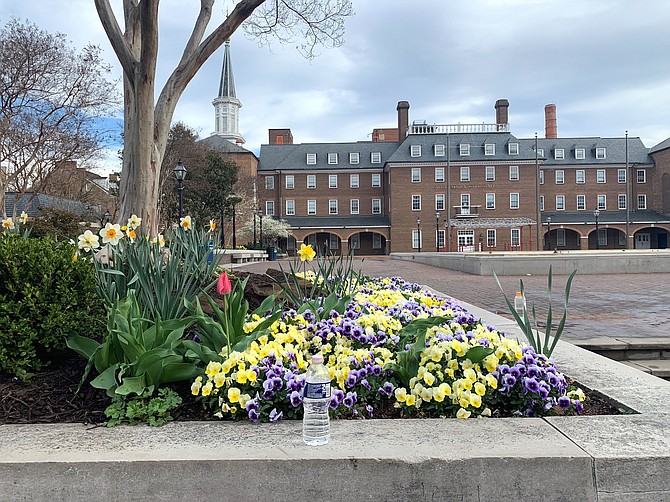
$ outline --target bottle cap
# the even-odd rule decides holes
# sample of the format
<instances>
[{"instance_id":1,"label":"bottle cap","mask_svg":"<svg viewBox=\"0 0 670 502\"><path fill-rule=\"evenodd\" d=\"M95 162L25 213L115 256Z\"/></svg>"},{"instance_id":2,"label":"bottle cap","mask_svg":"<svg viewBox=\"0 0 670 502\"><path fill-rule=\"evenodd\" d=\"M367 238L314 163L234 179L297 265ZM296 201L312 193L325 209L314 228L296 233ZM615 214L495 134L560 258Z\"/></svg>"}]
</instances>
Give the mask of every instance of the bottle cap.
<instances>
[{"instance_id":1,"label":"bottle cap","mask_svg":"<svg viewBox=\"0 0 670 502\"><path fill-rule=\"evenodd\" d=\"M312 364L322 364L324 361L323 355L321 353L317 353L317 354L312 355L311 360Z\"/></svg>"}]
</instances>

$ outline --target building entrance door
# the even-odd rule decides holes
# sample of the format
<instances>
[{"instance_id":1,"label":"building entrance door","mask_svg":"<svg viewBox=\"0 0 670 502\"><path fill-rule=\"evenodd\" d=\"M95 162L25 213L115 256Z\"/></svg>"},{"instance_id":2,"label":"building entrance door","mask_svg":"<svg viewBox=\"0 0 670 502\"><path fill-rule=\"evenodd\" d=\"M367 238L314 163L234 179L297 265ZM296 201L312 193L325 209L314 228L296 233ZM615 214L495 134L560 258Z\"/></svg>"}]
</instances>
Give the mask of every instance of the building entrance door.
<instances>
[{"instance_id":1,"label":"building entrance door","mask_svg":"<svg viewBox=\"0 0 670 502\"><path fill-rule=\"evenodd\" d=\"M650 233L637 233L635 236L635 249L650 249L651 246L650 241Z\"/></svg>"}]
</instances>

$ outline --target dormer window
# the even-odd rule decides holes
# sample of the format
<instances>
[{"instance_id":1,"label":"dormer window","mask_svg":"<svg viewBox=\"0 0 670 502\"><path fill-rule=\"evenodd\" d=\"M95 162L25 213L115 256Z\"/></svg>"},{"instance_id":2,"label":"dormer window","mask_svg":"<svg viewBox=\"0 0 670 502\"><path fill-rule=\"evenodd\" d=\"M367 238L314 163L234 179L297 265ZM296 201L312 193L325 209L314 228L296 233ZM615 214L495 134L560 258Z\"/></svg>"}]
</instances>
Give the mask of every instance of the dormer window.
<instances>
[{"instance_id":1,"label":"dormer window","mask_svg":"<svg viewBox=\"0 0 670 502\"><path fill-rule=\"evenodd\" d=\"M349 160L350 164L359 164L359 157L360 157L358 152L351 152L349 155Z\"/></svg>"},{"instance_id":2,"label":"dormer window","mask_svg":"<svg viewBox=\"0 0 670 502\"><path fill-rule=\"evenodd\" d=\"M561 149L558 148L554 150L554 159L557 160L563 160L564 158L564 149L560 148Z\"/></svg>"},{"instance_id":3,"label":"dormer window","mask_svg":"<svg viewBox=\"0 0 670 502\"><path fill-rule=\"evenodd\" d=\"M576 148L575 151L575 159L577 160L581 160L585 159L585 149L583 148Z\"/></svg>"},{"instance_id":4,"label":"dormer window","mask_svg":"<svg viewBox=\"0 0 670 502\"><path fill-rule=\"evenodd\" d=\"M336 165L338 162L338 154L336 153L328 153L328 164L331 165Z\"/></svg>"},{"instance_id":5,"label":"dormer window","mask_svg":"<svg viewBox=\"0 0 670 502\"><path fill-rule=\"evenodd\" d=\"M606 158L606 148L602 147L597 147L596 150L596 159L601 159L601 160Z\"/></svg>"},{"instance_id":6,"label":"dormer window","mask_svg":"<svg viewBox=\"0 0 670 502\"><path fill-rule=\"evenodd\" d=\"M484 152L486 156L490 156L495 155L495 144L490 143L486 143L484 146Z\"/></svg>"},{"instance_id":7,"label":"dormer window","mask_svg":"<svg viewBox=\"0 0 670 502\"><path fill-rule=\"evenodd\" d=\"M509 143L508 146L508 154L511 155L518 155L519 153L519 144L517 143Z\"/></svg>"},{"instance_id":8,"label":"dormer window","mask_svg":"<svg viewBox=\"0 0 670 502\"><path fill-rule=\"evenodd\" d=\"M544 157L544 149L542 148L538 148L537 151L538 157Z\"/></svg>"},{"instance_id":9,"label":"dormer window","mask_svg":"<svg viewBox=\"0 0 670 502\"><path fill-rule=\"evenodd\" d=\"M421 155L421 145L411 145L410 151L411 157L420 157Z\"/></svg>"},{"instance_id":10,"label":"dormer window","mask_svg":"<svg viewBox=\"0 0 670 502\"><path fill-rule=\"evenodd\" d=\"M469 156L470 154L470 145L464 143L459 145L459 150L460 156Z\"/></svg>"},{"instance_id":11,"label":"dormer window","mask_svg":"<svg viewBox=\"0 0 670 502\"><path fill-rule=\"evenodd\" d=\"M434 155L437 157L445 156L445 145L443 144L435 144L434 147Z\"/></svg>"},{"instance_id":12,"label":"dormer window","mask_svg":"<svg viewBox=\"0 0 670 502\"><path fill-rule=\"evenodd\" d=\"M371 152L371 163L376 164L381 163L381 152Z\"/></svg>"},{"instance_id":13,"label":"dormer window","mask_svg":"<svg viewBox=\"0 0 670 502\"><path fill-rule=\"evenodd\" d=\"M316 165L316 163L317 157L315 153L307 153L306 156L306 164L309 165Z\"/></svg>"}]
</instances>

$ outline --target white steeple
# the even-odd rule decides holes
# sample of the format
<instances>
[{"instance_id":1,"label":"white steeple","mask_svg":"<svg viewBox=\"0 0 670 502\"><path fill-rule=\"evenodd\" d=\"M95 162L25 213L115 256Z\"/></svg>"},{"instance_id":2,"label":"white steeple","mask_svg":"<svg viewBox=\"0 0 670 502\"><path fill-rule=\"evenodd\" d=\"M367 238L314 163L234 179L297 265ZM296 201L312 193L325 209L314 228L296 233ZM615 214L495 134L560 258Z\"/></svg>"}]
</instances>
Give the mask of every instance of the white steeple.
<instances>
[{"instance_id":1,"label":"white steeple","mask_svg":"<svg viewBox=\"0 0 670 502\"><path fill-rule=\"evenodd\" d=\"M237 144L243 144L246 142L239 132L239 112L242 105L236 96L230 54L230 41L226 41L219 91L219 95L212 103L215 108L215 130L213 135L219 135L231 142Z\"/></svg>"}]
</instances>

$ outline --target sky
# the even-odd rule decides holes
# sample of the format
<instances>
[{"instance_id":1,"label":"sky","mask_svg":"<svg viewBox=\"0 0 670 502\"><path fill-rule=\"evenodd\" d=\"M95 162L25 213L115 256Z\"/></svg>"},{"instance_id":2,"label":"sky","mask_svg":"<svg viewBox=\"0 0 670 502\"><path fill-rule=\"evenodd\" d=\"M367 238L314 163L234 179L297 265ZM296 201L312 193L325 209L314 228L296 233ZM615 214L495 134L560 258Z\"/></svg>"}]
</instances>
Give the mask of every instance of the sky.
<instances>
[{"instance_id":1,"label":"sky","mask_svg":"<svg viewBox=\"0 0 670 502\"><path fill-rule=\"evenodd\" d=\"M511 133L520 138L544 137L544 105L556 103L558 137L622 137L626 130L650 148L670 136L670 3L666 0L455 0L352 0L355 15L347 19L343 44L340 48L321 48L317 57L309 61L299 54L294 44L262 46L239 30L231 38L231 56L237 96L241 101L240 131L246 141L245 147L258 155L261 145L268 142L268 128L291 128L295 143L367 141L375 127L397 127L397 101L405 100L410 102L410 121L423 120L430 124L495 123L495 100L508 98ZM12 18L27 19L46 31L65 33L78 49L89 43L100 45L117 78L122 72L99 21L93 0L33 0L0 3L0 25ZM211 102L217 95L223 56L223 46L204 65L183 93L172 120L186 123L204 139L214 131L214 108ZM198 0L162 0L160 6L160 40L156 94L180 58L199 8ZM209 31L224 20L226 10L232 10L235 0L216 0ZM104 170L119 169L115 145L110 145L110 157L99 166ZM116 11L120 13L121 0L110 0Z\"/></svg>"}]
</instances>

